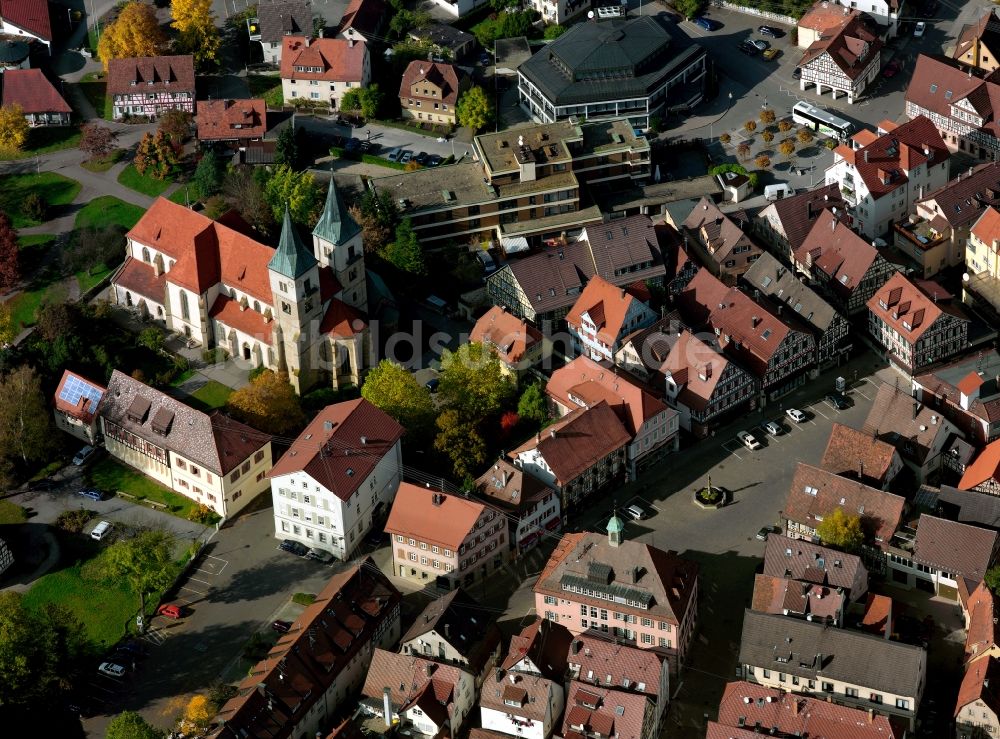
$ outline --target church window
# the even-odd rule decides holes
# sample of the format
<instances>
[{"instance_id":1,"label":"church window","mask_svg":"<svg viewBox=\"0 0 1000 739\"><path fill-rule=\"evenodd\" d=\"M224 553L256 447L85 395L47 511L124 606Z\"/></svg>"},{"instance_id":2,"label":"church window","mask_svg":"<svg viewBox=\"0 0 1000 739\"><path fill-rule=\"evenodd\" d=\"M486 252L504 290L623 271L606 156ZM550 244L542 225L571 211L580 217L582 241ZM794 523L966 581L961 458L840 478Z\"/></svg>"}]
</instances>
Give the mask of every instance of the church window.
<instances>
[{"instance_id":1,"label":"church window","mask_svg":"<svg viewBox=\"0 0 1000 739\"><path fill-rule=\"evenodd\" d=\"M188 300L187 295L184 291L180 291L181 316L183 320L190 320L190 314Z\"/></svg>"},{"instance_id":2,"label":"church window","mask_svg":"<svg viewBox=\"0 0 1000 739\"><path fill-rule=\"evenodd\" d=\"M253 304L253 310L258 313L260 313L260 309L261 310L259 301L255 300Z\"/></svg>"},{"instance_id":3,"label":"church window","mask_svg":"<svg viewBox=\"0 0 1000 739\"><path fill-rule=\"evenodd\" d=\"M142 257L144 263L150 263L151 259L149 249L144 247L142 251Z\"/></svg>"},{"instance_id":4,"label":"church window","mask_svg":"<svg viewBox=\"0 0 1000 739\"><path fill-rule=\"evenodd\" d=\"M291 307L289 303L282 301L281 305L282 309L282 311L286 314L291 314Z\"/></svg>"}]
</instances>

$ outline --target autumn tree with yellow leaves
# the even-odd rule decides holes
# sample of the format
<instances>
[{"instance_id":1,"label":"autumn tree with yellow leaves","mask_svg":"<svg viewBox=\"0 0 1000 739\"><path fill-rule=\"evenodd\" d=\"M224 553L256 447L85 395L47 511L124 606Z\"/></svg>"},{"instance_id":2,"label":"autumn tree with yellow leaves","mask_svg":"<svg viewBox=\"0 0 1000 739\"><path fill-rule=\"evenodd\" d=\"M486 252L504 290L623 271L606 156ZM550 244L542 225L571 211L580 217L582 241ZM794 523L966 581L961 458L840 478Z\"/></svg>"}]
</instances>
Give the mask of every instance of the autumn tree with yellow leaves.
<instances>
[{"instance_id":1,"label":"autumn tree with yellow leaves","mask_svg":"<svg viewBox=\"0 0 1000 739\"><path fill-rule=\"evenodd\" d=\"M179 32L178 45L182 52L192 54L196 65L200 67L216 62L221 44L221 36L211 11L211 0L171 0L171 10L173 19L172 27Z\"/></svg>"},{"instance_id":2,"label":"autumn tree with yellow leaves","mask_svg":"<svg viewBox=\"0 0 1000 739\"><path fill-rule=\"evenodd\" d=\"M29 125L25 117L21 105L14 103L0 107L0 153L15 153L20 151L26 143L29 131Z\"/></svg>"},{"instance_id":3,"label":"autumn tree with yellow leaves","mask_svg":"<svg viewBox=\"0 0 1000 739\"><path fill-rule=\"evenodd\" d=\"M158 56L166 46L167 39L157 20L154 8L146 3L134 1L125 6L115 21L105 28L98 45L98 54L107 72L110 60L122 58Z\"/></svg>"}]
</instances>

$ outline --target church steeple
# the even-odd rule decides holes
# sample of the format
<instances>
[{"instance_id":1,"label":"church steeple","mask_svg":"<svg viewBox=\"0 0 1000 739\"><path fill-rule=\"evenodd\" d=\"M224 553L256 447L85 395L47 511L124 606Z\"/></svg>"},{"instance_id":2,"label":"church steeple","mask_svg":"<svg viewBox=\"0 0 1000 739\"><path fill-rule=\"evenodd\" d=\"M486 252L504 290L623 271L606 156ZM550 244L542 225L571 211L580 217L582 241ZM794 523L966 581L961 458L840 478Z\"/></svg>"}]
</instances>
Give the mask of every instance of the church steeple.
<instances>
[{"instance_id":1,"label":"church steeple","mask_svg":"<svg viewBox=\"0 0 1000 739\"><path fill-rule=\"evenodd\" d=\"M315 257L303 244L292 222L287 205L286 206L279 244L268 266L271 271L293 280L299 277L309 270L317 266L318 262Z\"/></svg>"},{"instance_id":2,"label":"church steeple","mask_svg":"<svg viewBox=\"0 0 1000 739\"><path fill-rule=\"evenodd\" d=\"M336 246L342 245L361 232L361 228L350 214L345 205L332 177L331 177L324 209L322 214L313 231L313 235Z\"/></svg>"}]
</instances>

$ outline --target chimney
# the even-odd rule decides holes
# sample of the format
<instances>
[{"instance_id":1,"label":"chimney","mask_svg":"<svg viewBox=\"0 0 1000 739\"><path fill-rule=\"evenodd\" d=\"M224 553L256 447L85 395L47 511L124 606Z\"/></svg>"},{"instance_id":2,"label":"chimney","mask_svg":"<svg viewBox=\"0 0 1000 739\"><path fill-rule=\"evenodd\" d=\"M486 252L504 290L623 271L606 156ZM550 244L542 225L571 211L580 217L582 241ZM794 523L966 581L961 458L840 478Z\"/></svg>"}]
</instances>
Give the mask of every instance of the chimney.
<instances>
[{"instance_id":1,"label":"chimney","mask_svg":"<svg viewBox=\"0 0 1000 739\"><path fill-rule=\"evenodd\" d=\"M508 483L508 474L506 470L504 470L501 474L501 478L502 486L505 487Z\"/></svg>"},{"instance_id":2,"label":"chimney","mask_svg":"<svg viewBox=\"0 0 1000 739\"><path fill-rule=\"evenodd\" d=\"M865 163L868 163L869 159L869 153L867 149L863 152L863 154Z\"/></svg>"},{"instance_id":3,"label":"chimney","mask_svg":"<svg viewBox=\"0 0 1000 739\"><path fill-rule=\"evenodd\" d=\"M518 681L518 676L515 672L511 672L510 674L509 672L509 679L512 684L516 684Z\"/></svg>"},{"instance_id":4,"label":"chimney","mask_svg":"<svg viewBox=\"0 0 1000 739\"><path fill-rule=\"evenodd\" d=\"M450 624L445 622L444 627L444 632L445 638L450 638Z\"/></svg>"},{"instance_id":5,"label":"chimney","mask_svg":"<svg viewBox=\"0 0 1000 739\"><path fill-rule=\"evenodd\" d=\"M555 429L551 429L550 432L550 438L554 439L555 437L556 439L556 431Z\"/></svg>"},{"instance_id":6,"label":"chimney","mask_svg":"<svg viewBox=\"0 0 1000 739\"><path fill-rule=\"evenodd\" d=\"M383 717L387 728L392 727L392 711L390 698L391 692L387 686L383 691Z\"/></svg>"},{"instance_id":7,"label":"chimney","mask_svg":"<svg viewBox=\"0 0 1000 739\"><path fill-rule=\"evenodd\" d=\"M574 655L579 654L582 644L581 640L573 640L571 647L571 653Z\"/></svg>"},{"instance_id":8,"label":"chimney","mask_svg":"<svg viewBox=\"0 0 1000 739\"><path fill-rule=\"evenodd\" d=\"M916 419L919 412L919 406L920 406L919 402L914 401L913 404L912 419L914 420Z\"/></svg>"},{"instance_id":9,"label":"chimney","mask_svg":"<svg viewBox=\"0 0 1000 739\"><path fill-rule=\"evenodd\" d=\"M432 495L432 504L437 507L440 507L443 503L444 497L442 493L434 492Z\"/></svg>"},{"instance_id":10,"label":"chimney","mask_svg":"<svg viewBox=\"0 0 1000 739\"><path fill-rule=\"evenodd\" d=\"M433 662L427 662L424 667L424 672L427 677L431 677L433 674L435 666Z\"/></svg>"},{"instance_id":11,"label":"chimney","mask_svg":"<svg viewBox=\"0 0 1000 739\"><path fill-rule=\"evenodd\" d=\"M305 46L308 48L310 46L311 42L311 37L307 36L305 38Z\"/></svg>"},{"instance_id":12,"label":"chimney","mask_svg":"<svg viewBox=\"0 0 1000 739\"><path fill-rule=\"evenodd\" d=\"M874 709L869 708L868 711L868 719L869 723L873 723L874 721L874 717L875 713Z\"/></svg>"},{"instance_id":13,"label":"chimney","mask_svg":"<svg viewBox=\"0 0 1000 739\"><path fill-rule=\"evenodd\" d=\"M799 715L800 709L800 703L798 699L793 696L792 707L793 715Z\"/></svg>"},{"instance_id":14,"label":"chimney","mask_svg":"<svg viewBox=\"0 0 1000 739\"><path fill-rule=\"evenodd\" d=\"M349 48L353 48L355 44L355 41L352 35L348 40L349 42Z\"/></svg>"}]
</instances>

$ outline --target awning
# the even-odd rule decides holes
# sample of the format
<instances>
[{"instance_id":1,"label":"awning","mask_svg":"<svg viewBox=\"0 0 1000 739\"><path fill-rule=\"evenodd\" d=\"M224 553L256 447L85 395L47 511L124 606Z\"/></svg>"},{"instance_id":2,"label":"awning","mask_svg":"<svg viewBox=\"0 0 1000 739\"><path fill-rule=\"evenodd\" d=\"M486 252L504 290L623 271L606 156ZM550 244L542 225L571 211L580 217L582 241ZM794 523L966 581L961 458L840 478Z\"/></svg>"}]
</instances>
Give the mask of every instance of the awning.
<instances>
[{"instance_id":1,"label":"awning","mask_svg":"<svg viewBox=\"0 0 1000 739\"><path fill-rule=\"evenodd\" d=\"M507 254L520 252L529 250L527 238L522 236L508 237L504 236L501 240L501 244L504 251Z\"/></svg>"},{"instance_id":2,"label":"awning","mask_svg":"<svg viewBox=\"0 0 1000 739\"><path fill-rule=\"evenodd\" d=\"M544 525L547 530L553 531L559 528L561 522L559 517L553 518Z\"/></svg>"}]
</instances>

